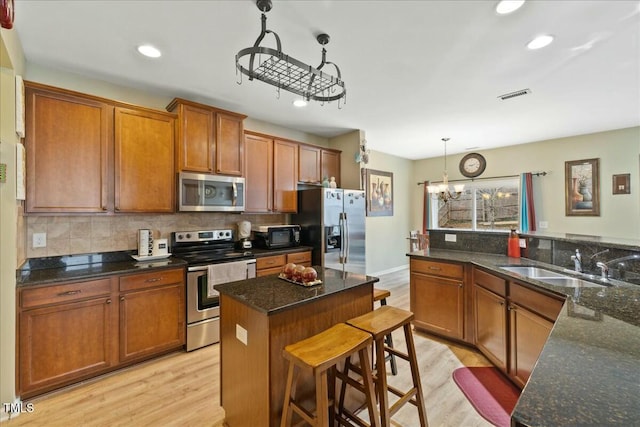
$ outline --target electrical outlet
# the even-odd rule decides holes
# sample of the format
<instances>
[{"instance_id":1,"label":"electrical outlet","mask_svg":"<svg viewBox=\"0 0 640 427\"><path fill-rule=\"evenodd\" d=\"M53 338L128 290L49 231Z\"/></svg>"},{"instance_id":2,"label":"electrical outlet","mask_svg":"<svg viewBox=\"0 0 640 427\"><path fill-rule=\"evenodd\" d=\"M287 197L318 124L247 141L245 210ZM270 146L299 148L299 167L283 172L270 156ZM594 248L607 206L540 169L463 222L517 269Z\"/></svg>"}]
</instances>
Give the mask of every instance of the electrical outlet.
<instances>
[{"instance_id":1,"label":"electrical outlet","mask_svg":"<svg viewBox=\"0 0 640 427\"><path fill-rule=\"evenodd\" d=\"M546 221L540 221L539 223L539 227L540 229L544 229L548 228L548 222Z\"/></svg>"},{"instance_id":2,"label":"electrical outlet","mask_svg":"<svg viewBox=\"0 0 640 427\"><path fill-rule=\"evenodd\" d=\"M456 242L457 240L457 235L453 234L445 234L445 242Z\"/></svg>"},{"instance_id":3,"label":"electrical outlet","mask_svg":"<svg viewBox=\"0 0 640 427\"><path fill-rule=\"evenodd\" d=\"M33 239L32 244L33 248L42 248L46 247L46 233L33 233Z\"/></svg>"},{"instance_id":4,"label":"electrical outlet","mask_svg":"<svg viewBox=\"0 0 640 427\"><path fill-rule=\"evenodd\" d=\"M240 325L236 324L236 338L245 345L247 345L248 339L248 331L242 327Z\"/></svg>"}]
</instances>

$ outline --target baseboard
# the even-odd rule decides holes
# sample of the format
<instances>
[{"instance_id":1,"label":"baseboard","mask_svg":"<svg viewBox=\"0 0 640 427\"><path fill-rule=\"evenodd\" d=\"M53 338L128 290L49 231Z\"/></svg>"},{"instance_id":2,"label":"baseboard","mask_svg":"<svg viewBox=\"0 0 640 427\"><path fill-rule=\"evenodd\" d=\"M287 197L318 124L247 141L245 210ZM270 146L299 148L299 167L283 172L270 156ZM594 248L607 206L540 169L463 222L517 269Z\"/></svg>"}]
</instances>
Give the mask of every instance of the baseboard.
<instances>
[{"instance_id":1,"label":"baseboard","mask_svg":"<svg viewBox=\"0 0 640 427\"><path fill-rule=\"evenodd\" d=\"M409 268L409 264L405 264L407 265L404 265L381 271L372 273L367 273L368 275L373 276L378 276L386 274L388 274L408 269Z\"/></svg>"}]
</instances>

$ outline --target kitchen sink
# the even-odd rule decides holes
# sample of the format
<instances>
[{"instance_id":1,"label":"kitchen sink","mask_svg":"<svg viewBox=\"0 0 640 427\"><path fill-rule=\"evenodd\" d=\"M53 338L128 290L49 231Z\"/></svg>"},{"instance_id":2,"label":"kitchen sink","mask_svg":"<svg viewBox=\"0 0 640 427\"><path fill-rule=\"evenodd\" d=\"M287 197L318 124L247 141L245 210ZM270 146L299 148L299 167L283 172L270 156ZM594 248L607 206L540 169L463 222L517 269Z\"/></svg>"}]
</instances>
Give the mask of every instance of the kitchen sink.
<instances>
[{"instance_id":1,"label":"kitchen sink","mask_svg":"<svg viewBox=\"0 0 640 427\"><path fill-rule=\"evenodd\" d=\"M558 273L545 269L537 267L521 266L503 266L502 269L525 276L526 277L539 279L540 278L562 278L566 277L564 274Z\"/></svg>"},{"instance_id":2,"label":"kitchen sink","mask_svg":"<svg viewBox=\"0 0 640 427\"><path fill-rule=\"evenodd\" d=\"M537 267L523 266L504 266L500 268L521 275L525 277L535 279L545 283L551 284L557 286L574 288L593 287L604 287L608 285L595 283L578 278L572 277L546 269Z\"/></svg>"}]
</instances>

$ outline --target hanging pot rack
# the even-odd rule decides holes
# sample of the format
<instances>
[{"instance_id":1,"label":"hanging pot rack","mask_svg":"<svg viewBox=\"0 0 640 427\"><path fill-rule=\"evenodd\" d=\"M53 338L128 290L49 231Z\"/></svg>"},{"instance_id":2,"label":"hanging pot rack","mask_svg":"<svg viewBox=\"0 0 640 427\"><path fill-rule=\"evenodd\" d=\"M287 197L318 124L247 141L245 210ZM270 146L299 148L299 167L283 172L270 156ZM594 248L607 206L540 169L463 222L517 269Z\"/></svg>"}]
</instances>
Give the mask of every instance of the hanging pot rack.
<instances>
[{"instance_id":1,"label":"hanging pot rack","mask_svg":"<svg viewBox=\"0 0 640 427\"><path fill-rule=\"evenodd\" d=\"M282 89L301 96L306 100L312 100L324 102L339 100L346 97L346 88L338 66L331 62L326 60L326 50L324 46L329 42L330 38L327 34L320 34L315 38L322 46L322 57L320 65L316 68L283 53L280 38L275 32L266 28L266 14L272 7L272 0L257 0L256 4L261 13L261 32L253 46L239 51L236 56L236 70L248 76L250 80L256 79L272 85L278 88L278 92ZM267 34L273 34L276 42L276 49L260 46L260 44ZM335 69L336 77L322 70L325 65L332 65ZM267 59L262 59L263 54Z\"/></svg>"}]
</instances>

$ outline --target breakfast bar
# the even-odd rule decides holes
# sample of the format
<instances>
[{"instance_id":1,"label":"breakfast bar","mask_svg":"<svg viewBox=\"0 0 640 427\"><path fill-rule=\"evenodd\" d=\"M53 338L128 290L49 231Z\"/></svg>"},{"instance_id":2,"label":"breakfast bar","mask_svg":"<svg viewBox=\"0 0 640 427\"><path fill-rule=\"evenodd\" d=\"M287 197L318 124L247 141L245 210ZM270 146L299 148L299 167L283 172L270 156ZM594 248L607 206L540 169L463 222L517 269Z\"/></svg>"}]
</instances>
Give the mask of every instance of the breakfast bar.
<instances>
[{"instance_id":1,"label":"breakfast bar","mask_svg":"<svg viewBox=\"0 0 640 427\"><path fill-rule=\"evenodd\" d=\"M229 427L254 426L276 426L280 423L286 379L287 365L282 353L285 346L316 334L334 325L373 310L373 284L379 280L375 277L317 267L318 277L323 283L313 286L304 286L291 283L273 275L218 285L214 288L220 293L220 316L221 404L225 411L225 425ZM299 387L298 394L303 395L307 390Z\"/></svg>"}]
</instances>

